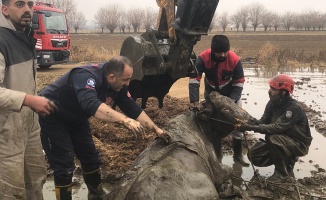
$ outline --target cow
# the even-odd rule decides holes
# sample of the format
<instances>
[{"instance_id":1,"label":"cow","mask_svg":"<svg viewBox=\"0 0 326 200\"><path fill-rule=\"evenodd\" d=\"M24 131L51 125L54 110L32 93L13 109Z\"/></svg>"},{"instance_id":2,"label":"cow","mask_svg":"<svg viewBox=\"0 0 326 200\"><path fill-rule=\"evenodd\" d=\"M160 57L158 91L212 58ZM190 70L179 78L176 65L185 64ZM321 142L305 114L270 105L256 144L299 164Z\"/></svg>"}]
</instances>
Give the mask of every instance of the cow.
<instances>
[{"instance_id":1,"label":"cow","mask_svg":"<svg viewBox=\"0 0 326 200\"><path fill-rule=\"evenodd\" d=\"M212 132L212 130L220 125L210 120L205 116L208 112L197 112L189 111L185 114L181 114L170 121L165 130L169 137L168 143L161 139L157 139L136 158L131 167L117 183L115 183L110 191L104 199L111 200L143 200L166 199L176 199L180 200L187 199L193 200L204 199L219 199L218 190L222 185L234 172L232 168L221 163L217 157L213 146L208 136L207 132ZM230 120L237 117L244 119L247 113L226 97L213 92L210 96L211 101L205 102L205 108L213 108L210 118L216 117L221 117L221 115L230 115L223 118ZM230 126L225 128L221 133L221 138L225 137L229 132L234 128ZM213 123L213 126L208 125ZM218 134L215 130L214 133Z\"/></svg>"}]
</instances>

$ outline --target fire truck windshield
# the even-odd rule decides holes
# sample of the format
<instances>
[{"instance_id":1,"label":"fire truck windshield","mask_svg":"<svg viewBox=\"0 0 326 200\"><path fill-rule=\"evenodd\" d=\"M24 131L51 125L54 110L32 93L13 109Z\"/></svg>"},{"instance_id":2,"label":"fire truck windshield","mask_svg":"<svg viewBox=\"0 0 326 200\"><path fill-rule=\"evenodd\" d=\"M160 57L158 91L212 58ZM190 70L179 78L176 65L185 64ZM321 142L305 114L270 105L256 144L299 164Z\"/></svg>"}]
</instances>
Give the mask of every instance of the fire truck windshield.
<instances>
[{"instance_id":1,"label":"fire truck windshield","mask_svg":"<svg viewBox=\"0 0 326 200\"><path fill-rule=\"evenodd\" d=\"M45 26L47 33L54 34L66 34L68 33L66 19L64 13L50 12L47 11L47 13L42 14L45 24Z\"/></svg>"}]
</instances>

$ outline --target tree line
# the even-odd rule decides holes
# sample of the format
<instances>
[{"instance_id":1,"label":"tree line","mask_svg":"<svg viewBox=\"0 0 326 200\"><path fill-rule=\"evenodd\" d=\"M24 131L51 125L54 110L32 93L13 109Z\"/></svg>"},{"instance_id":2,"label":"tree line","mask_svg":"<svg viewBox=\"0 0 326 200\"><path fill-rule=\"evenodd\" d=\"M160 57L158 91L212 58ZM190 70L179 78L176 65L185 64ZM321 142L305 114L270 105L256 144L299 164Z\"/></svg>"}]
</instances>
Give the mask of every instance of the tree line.
<instances>
[{"instance_id":1,"label":"tree line","mask_svg":"<svg viewBox=\"0 0 326 200\"><path fill-rule=\"evenodd\" d=\"M228 30L235 31L257 31L257 27L265 31L274 31L283 30L288 31L292 30L301 31L320 31L324 30L326 23L326 13L322 13L318 11L310 10L299 12L294 12L288 11L282 14L279 14L266 8L262 3L253 3L241 7L233 13L227 11L219 12L219 8L218 6L211 24L210 30L217 29L224 32ZM159 8L155 9L151 8L134 8L126 9L119 4L108 4L98 9L90 23L95 25L102 33L107 29L110 33L121 32L119 33L132 32L138 32L142 29L154 28L156 25L157 17ZM58 8L62 10L67 16L70 29L73 29L77 33L79 29L83 29L87 23L86 16L83 12L77 11L76 0L44 0L45 2L54 4Z\"/></svg>"}]
</instances>

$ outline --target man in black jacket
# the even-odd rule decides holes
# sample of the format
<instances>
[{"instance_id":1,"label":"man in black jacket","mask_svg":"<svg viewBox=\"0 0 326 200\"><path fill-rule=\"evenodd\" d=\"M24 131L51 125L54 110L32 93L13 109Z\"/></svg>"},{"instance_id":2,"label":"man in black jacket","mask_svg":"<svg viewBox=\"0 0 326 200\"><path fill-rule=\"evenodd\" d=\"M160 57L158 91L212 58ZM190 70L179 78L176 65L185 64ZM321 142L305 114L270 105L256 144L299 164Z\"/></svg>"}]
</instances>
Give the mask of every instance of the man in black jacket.
<instances>
[{"instance_id":1,"label":"man in black jacket","mask_svg":"<svg viewBox=\"0 0 326 200\"><path fill-rule=\"evenodd\" d=\"M269 94L270 99L266 106L264 113L260 120L256 120L252 125L244 123L238 128L242 131L255 131L265 135L265 141L259 141L252 147L251 152L248 156L252 163L257 166L262 167L269 166L274 164L275 168L274 174L266 180L273 182L285 181L291 176L293 176L293 168L299 156L307 155L312 139L307 117L299 103L290 96L293 92L294 86L294 82L292 78L284 74L280 74L272 78L269 83L270 87Z\"/></svg>"},{"instance_id":2,"label":"man in black jacket","mask_svg":"<svg viewBox=\"0 0 326 200\"><path fill-rule=\"evenodd\" d=\"M128 87L133 71L132 64L128 58L119 56L102 65L93 65L80 67L76 67L56 81L45 88L39 94L53 101L57 106L59 111L55 112L51 115L44 117L40 117L41 133L42 144L47 156L50 166L54 172L54 179L57 199L71 199L72 178L74 169L74 155L80 160L84 179L89 191L88 199L101 199L103 194L101 185L100 168L100 160L93 141L88 120L91 116L104 121L121 124L133 132L138 138L142 138L144 133L144 127L154 131L159 135L163 134L163 130L157 127L151 119L146 114L135 102L131 97L128 91ZM115 103L126 115L116 111L110 107Z\"/></svg>"}]
</instances>

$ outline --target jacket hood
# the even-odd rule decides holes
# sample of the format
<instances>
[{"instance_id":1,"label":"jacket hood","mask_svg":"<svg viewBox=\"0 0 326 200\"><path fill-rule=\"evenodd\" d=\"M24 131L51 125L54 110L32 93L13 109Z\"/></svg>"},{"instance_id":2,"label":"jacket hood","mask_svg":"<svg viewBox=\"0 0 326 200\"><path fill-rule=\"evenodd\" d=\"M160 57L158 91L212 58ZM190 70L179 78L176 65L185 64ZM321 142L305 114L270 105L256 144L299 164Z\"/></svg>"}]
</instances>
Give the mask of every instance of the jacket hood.
<instances>
[{"instance_id":1,"label":"jacket hood","mask_svg":"<svg viewBox=\"0 0 326 200\"><path fill-rule=\"evenodd\" d=\"M5 18L5 17L1 11L0 16L0 27L8 28L9 29L13 30L17 31L16 30L12 23L9 19Z\"/></svg>"}]
</instances>

